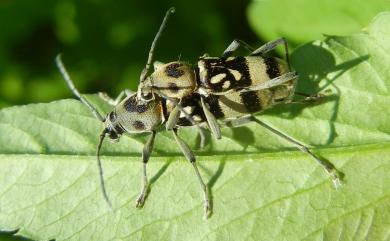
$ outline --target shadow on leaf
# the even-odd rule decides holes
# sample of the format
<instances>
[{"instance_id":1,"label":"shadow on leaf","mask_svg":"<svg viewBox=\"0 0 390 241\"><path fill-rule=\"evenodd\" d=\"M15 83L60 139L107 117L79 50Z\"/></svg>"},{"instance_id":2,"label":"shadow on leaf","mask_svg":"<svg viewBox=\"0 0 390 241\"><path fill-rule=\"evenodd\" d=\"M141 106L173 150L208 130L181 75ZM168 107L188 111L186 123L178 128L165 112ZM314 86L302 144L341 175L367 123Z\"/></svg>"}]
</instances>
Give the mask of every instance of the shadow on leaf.
<instances>
[{"instance_id":1,"label":"shadow on leaf","mask_svg":"<svg viewBox=\"0 0 390 241\"><path fill-rule=\"evenodd\" d=\"M332 102L334 103L332 115L327 119L329 120L330 130L328 138L324 145L328 145L332 143L337 136L334 123L337 117L341 92L334 82L338 79L345 73L368 59L369 55L360 56L356 58L337 64L334 54L325 48L324 44L332 40L332 37L327 37L324 42L319 43L313 42L304 45L295 50L291 56L293 66L299 74L299 79L297 87L297 92L305 93L309 95L321 92L325 93L325 97L322 101L306 104L290 104L278 106L265 112L267 114L292 119L299 115L304 109L314 105L319 105L325 102ZM332 91L332 94L327 93Z\"/></svg>"}]
</instances>

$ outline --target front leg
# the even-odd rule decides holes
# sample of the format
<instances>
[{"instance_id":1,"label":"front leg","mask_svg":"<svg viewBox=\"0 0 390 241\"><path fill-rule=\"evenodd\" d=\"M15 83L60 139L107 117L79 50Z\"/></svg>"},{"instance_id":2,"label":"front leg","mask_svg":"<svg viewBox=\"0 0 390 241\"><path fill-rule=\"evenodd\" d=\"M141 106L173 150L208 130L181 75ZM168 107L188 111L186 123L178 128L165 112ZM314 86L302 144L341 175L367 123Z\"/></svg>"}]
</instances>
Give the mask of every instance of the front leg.
<instances>
[{"instance_id":1,"label":"front leg","mask_svg":"<svg viewBox=\"0 0 390 241\"><path fill-rule=\"evenodd\" d=\"M156 133L156 131L152 131L151 136L150 134L149 138L144 147L142 155L143 165L143 184L140 195L139 196L136 202L136 207L142 207L144 204L147 194L148 185L147 170L147 164L154 146L154 141Z\"/></svg>"},{"instance_id":2,"label":"front leg","mask_svg":"<svg viewBox=\"0 0 390 241\"><path fill-rule=\"evenodd\" d=\"M124 89L126 90L121 91L119 95L118 95L116 99L111 98L108 94L104 92L100 92L98 93L99 97L109 104L109 105L114 106L118 105L122 100L124 97L124 95L129 96L133 95L134 93L134 92L128 89Z\"/></svg>"}]
</instances>

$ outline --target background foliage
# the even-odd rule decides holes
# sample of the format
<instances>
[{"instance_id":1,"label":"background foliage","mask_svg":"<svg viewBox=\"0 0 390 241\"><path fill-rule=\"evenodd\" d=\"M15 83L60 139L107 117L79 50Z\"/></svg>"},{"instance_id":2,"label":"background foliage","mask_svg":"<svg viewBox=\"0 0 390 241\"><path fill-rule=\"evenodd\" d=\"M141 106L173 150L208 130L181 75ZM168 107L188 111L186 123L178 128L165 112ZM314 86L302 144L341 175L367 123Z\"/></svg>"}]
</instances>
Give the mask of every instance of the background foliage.
<instances>
[{"instance_id":1,"label":"background foliage","mask_svg":"<svg viewBox=\"0 0 390 241\"><path fill-rule=\"evenodd\" d=\"M279 0L243 2L235 1L204 1L188 2L178 1L160 2L144 1L140 2L122 1L111 2L99 1L31 1L5 1L0 3L0 26L2 33L0 40L0 106L5 106L35 102L45 102L71 96L54 66L53 58L58 52L62 52L67 66L82 92L95 92L103 90L114 95L124 88L135 88L139 72L146 60L148 48L166 9L173 5L178 10L171 20L158 49L158 60L167 61L178 58L192 62L200 55L206 52L217 56L235 38L240 38L255 46L280 36L285 36L294 47L305 42L321 38L322 34L337 34L346 35L367 27L371 19L380 11L389 9L389 1L312 1L306 0L285 1ZM318 79L324 78L327 73L350 68L366 60L367 56L361 55L362 59L350 58L349 66L338 66L332 54L319 52L315 45L308 45L293 54L294 65L305 76L317 75ZM379 128L379 132L364 132L364 138L357 131L350 141L365 140L369 143L388 136L387 125L371 123L373 128ZM133 150L124 150L129 143L124 142L112 153L139 153L140 146L135 145ZM225 142L224 146L212 145L212 154L227 147L235 149L240 144ZM284 148L276 142L256 144L264 148ZM328 142L337 146L349 140L338 139L334 143L330 135ZM316 90L318 85L309 85L299 87L308 90ZM306 62L320 61L314 64L317 69L307 68ZM126 173L127 176L138 174L135 162L123 165L134 165L134 174ZM290 163L292 169L302 169L302 164ZM212 162L208 167L215 171L220 168ZM240 138L238 134L233 132L225 135L234 138ZM189 194L198 199L197 191L194 187L194 192ZM247 145L246 151L254 151L253 146ZM253 168L254 164L249 162L250 167L244 164L243 168ZM338 44L331 41L326 43L331 47ZM309 135L308 143L317 143ZM157 162L153 170L157 170L162 162ZM347 158L338 164L348 164L348 153ZM229 172L224 171L225 178L229 179ZM88 169L93 177L95 169ZM93 135L94 131L88 130L86 134ZM271 165L270 179L274 173ZM301 112L298 107L294 116ZM379 168L381 163L372 163ZM7 235L0 238L12 239ZM157 150L161 154L165 155L163 150ZM262 164L260 170L267 167ZM154 189L163 189L162 185ZM277 159L284 160L276 154ZM248 16L250 26L246 21ZM389 207L383 204L387 211ZM356 168L351 164L350 169ZM311 116L310 111L305 114ZM256 138L252 141L260 141ZM256 32L257 36L251 30Z\"/></svg>"},{"instance_id":2,"label":"background foliage","mask_svg":"<svg viewBox=\"0 0 390 241\"><path fill-rule=\"evenodd\" d=\"M175 6L177 11L170 21L157 50L157 58L162 61L181 59L192 62L205 52L216 55L220 54L223 50L235 37L239 37L257 45L261 42L249 28L246 18L247 1L178 1L128 1L120 0L115 2L94 0L81 1L61 0L41 0L37 1L0 1L0 27L2 31L0 41L0 102L2 106L35 102L45 102L71 96L54 65L53 57L61 51L65 62L82 91L93 93L104 90L114 95L124 88L136 88L139 74L146 62L149 47L167 9L171 6Z\"/></svg>"}]
</instances>

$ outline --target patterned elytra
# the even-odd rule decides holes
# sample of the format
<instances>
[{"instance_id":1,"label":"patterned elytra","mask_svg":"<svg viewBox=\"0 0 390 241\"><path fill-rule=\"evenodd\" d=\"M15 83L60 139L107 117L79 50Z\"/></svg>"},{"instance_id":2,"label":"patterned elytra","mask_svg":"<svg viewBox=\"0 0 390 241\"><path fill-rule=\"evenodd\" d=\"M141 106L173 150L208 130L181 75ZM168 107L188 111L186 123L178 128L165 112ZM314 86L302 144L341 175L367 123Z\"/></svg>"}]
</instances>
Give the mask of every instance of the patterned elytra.
<instances>
[{"instance_id":1,"label":"patterned elytra","mask_svg":"<svg viewBox=\"0 0 390 241\"><path fill-rule=\"evenodd\" d=\"M270 79L278 77L280 74L280 72L278 64L275 58L273 58L267 57L269 58L264 58L264 63L265 63L267 68L266 71Z\"/></svg>"},{"instance_id":2,"label":"patterned elytra","mask_svg":"<svg viewBox=\"0 0 390 241\"><path fill-rule=\"evenodd\" d=\"M203 70L198 69L201 71L206 71L206 76L199 78L200 85L212 90L216 92L221 92L229 88L230 89L248 86L251 84L249 69L246 61L245 57L236 57L232 58L202 58L198 61L198 65L203 66ZM202 76L201 72L198 76ZM235 78L239 76L239 79Z\"/></svg>"},{"instance_id":3,"label":"patterned elytra","mask_svg":"<svg viewBox=\"0 0 390 241\"><path fill-rule=\"evenodd\" d=\"M257 92L253 91L249 92L246 92L240 93L240 96L242 100L242 102L249 113L253 113L257 112L261 110L261 104L259 100Z\"/></svg>"},{"instance_id":4,"label":"patterned elytra","mask_svg":"<svg viewBox=\"0 0 390 241\"><path fill-rule=\"evenodd\" d=\"M288 71L287 64L282 60L272 57L250 56L244 57L230 57L226 58L212 57L200 57L195 68L189 65L181 62L171 62L159 68L163 73L157 69L154 73L154 82L159 90L172 98L176 98L180 99L182 107L187 115L191 116L193 120L189 119L182 111L176 126L190 126L194 125L193 121L198 124L204 124L207 120L201 102L201 97L213 116L217 119L224 120L241 117L241 116L262 111L270 108L278 103L288 102L293 94L296 78L289 81L284 84L270 88L253 91L249 91L239 92L241 90L254 85L261 84L269 80L280 76ZM163 100L162 109L164 119L167 120L174 106ZM199 87L199 92L195 89L182 87L194 82L194 87ZM194 74L192 78L185 77ZM165 76L175 78L162 78Z\"/></svg>"},{"instance_id":5,"label":"patterned elytra","mask_svg":"<svg viewBox=\"0 0 390 241\"><path fill-rule=\"evenodd\" d=\"M243 88L262 83L270 79L278 77L287 71L285 65L287 64L276 58L270 57L248 56L246 57L236 57L222 58L208 57L200 58L198 62L198 68L196 68L198 84L200 86L209 94L218 93L223 93L229 90L233 89L238 91Z\"/></svg>"},{"instance_id":6,"label":"patterned elytra","mask_svg":"<svg viewBox=\"0 0 390 241\"><path fill-rule=\"evenodd\" d=\"M220 106L219 101L219 96L214 95L210 95L206 97L205 100L209 107L210 111L217 119L222 118L225 116Z\"/></svg>"}]
</instances>

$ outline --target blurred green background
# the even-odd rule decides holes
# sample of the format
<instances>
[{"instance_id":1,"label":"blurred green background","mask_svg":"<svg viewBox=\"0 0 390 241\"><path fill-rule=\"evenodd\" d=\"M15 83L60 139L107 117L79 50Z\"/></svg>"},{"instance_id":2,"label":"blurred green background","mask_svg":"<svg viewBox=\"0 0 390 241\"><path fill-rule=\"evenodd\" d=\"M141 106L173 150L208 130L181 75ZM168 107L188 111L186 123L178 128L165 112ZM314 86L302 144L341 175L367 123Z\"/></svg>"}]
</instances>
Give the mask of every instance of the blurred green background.
<instances>
[{"instance_id":1,"label":"blurred green background","mask_svg":"<svg viewBox=\"0 0 390 241\"><path fill-rule=\"evenodd\" d=\"M218 57L234 38L239 38L254 46L259 46L265 42L281 36L286 37L292 49L299 45L312 40L322 38L322 34L332 34L347 35L365 28L377 13L390 9L390 0L211 0L183 1L178 0L152 1L119 0L115 1L91 0L78 1L74 0L0 0L0 109L9 106L40 102L47 102L72 96L55 66L54 59L58 53L63 53L63 60L81 93L94 93L100 91L105 91L112 96L116 96L122 89L129 88L135 90L138 83L139 75L146 62L149 48L167 9L172 6L176 7L176 13L172 16L164 33L157 47L156 59L165 62L179 59L194 63L200 55L207 53ZM0 240L25 240L12 237L11 233L2 233Z\"/></svg>"},{"instance_id":2,"label":"blurred green background","mask_svg":"<svg viewBox=\"0 0 390 241\"><path fill-rule=\"evenodd\" d=\"M65 64L81 93L94 93L104 90L114 97L125 88L136 89L140 72L145 64L149 48L167 9L172 6L176 7L176 12L171 18L156 51L156 59L165 62L179 59L194 63L204 52L218 57L234 38L242 39L255 47L281 36L286 37L292 48L308 41L321 38L323 34L349 34L363 29L378 12L390 9L390 0L238 0L208 0L186 1L175 0L153 1L118 0L114 2L101 0L86 0L82 1L68 0L0 0L0 108L8 106L39 102L43 102L72 97L54 64L54 58L58 53L62 53Z\"/></svg>"},{"instance_id":3,"label":"blurred green background","mask_svg":"<svg viewBox=\"0 0 390 241\"><path fill-rule=\"evenodd\" d=\"M249 1L222 0L214 1L201 0L195 1L126 1L120 0L115 2L98 0L77 1L65 0L14 1L0 0L0 107L35 102L46 102L72 96L54 65L54 57L61 52L66 66L77 86L84 93L91 93L105 91L114 96L125 88L136 89L140 72L145 64L150 45L167 9L172 6L176 6L176 12L171 18L160 42L157 47L156 58L161 61L172 61L179 58L186 61L195 62L199 56L206 52L218 56L233 39L238 37L256 45L262 43L250 29L246 16L246 9Z\"/></svg>"}]
</instances>

